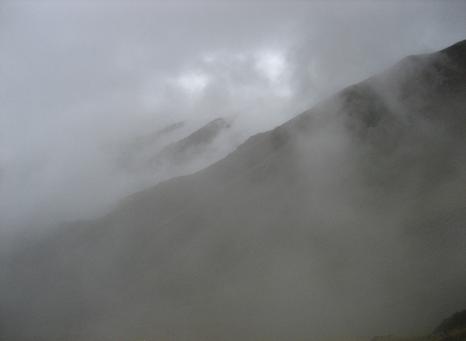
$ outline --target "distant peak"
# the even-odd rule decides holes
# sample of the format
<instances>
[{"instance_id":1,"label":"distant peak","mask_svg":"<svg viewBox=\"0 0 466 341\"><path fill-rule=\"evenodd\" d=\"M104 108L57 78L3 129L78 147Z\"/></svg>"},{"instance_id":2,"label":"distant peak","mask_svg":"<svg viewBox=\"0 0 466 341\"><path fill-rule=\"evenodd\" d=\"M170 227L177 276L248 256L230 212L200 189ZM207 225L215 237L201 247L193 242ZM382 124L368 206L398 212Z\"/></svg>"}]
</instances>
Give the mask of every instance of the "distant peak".
<instances>
[{"instance_id":1,"label":"distant peak","mask_svg":"<svg viewBox=\"0 0 466 341\"><path fill-rule=\"evenodd\" d=\"M465 63L466 61L466 39L465 39L454 44L440 51L439 52L460 63Z\"/></svg>"},{"instance_id":2,"label":"distant peak","mask_svg":"<svg viewBox=\"0 0 466 341\"><path fill-rule=\"evenodd\" d=\"M459 41L452 45L443 49L442 52L444 51L453 50L462 49L466 49L466 39Z\"/></svg>"}]
</instances>

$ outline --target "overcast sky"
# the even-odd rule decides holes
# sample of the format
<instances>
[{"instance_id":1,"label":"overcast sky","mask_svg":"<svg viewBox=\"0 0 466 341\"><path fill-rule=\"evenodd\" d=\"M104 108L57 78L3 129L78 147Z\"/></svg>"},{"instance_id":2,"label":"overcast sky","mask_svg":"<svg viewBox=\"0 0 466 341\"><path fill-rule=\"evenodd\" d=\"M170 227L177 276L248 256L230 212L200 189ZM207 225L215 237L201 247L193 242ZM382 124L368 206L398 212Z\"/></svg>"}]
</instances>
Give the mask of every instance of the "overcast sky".
<instances>
[{"instance_id":1,"label":"overcast sky","mask_svg":"<svg viewBox=\"0 0 466 341\"><path fill-rule=\"evenodd\" d=\"M462 1L410 2L383 1L361 2L263 1L259 2L217 1L208 2L196 1L35 1L0 1L0 213L4 226L12 222L44 215L66 216L72 211L81 212L76 206L89 201L89 188L97 188L104 201L118 194L122 179L112 176L114 167L105 147L120 139L150 131L179 120L202 123L219 116L235 118L244 136L275 126L336 91L385 68L406 55L434 51L466 38L466 3Z\"/></svg>"}]
</instances>

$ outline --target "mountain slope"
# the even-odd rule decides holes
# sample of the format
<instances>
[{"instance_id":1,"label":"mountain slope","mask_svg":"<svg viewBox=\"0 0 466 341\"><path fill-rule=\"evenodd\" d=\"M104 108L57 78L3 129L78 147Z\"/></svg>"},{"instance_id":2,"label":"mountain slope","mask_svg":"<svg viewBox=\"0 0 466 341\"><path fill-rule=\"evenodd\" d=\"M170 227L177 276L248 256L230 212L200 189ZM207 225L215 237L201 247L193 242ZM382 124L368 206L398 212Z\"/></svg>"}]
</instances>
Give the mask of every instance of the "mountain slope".
<instances>
[{"instance_id":1,"label":"mountain slope","mask_svg":"<svg viewBox=\"0 0 466 341\"><path fill-rule=\"evenodd\" d=\"M6 277L1 286L0 321L5 339L40 340L112 340L116 339L179 340L300 340L341 335L379 335L387 332L412 332L427 328L448 312L465 305L466 213L466 41L433 54L409 57L382 73L348 88L276 129L252 137L226 158L195 174L170 180L126 199L114 212L100 219L53 232L47 237L23 246L5 267ZM431 310L419 316L426 306Z\"/></svg>"},{"instance_id":2,"label":"mountain slope","mask_svg":"<svg viewBox=\"0 0 466 341\"><path fill-rule=\"evenodd\" d=\"M177 166L191 162L198 154L202 155L208 147L223 130L228 128L229 124L222 118L218 118L211 121L199 129L195 131L188 136L178 141L172 143L165 147L155 156L151 159L148 163L156 166L160 164L169 163Z\"/></svg>"},{"instance_id":3,"label":"mountain slope","mask_svg":"<svg viewBox=\"0 0 466 341\"><path fill-rule=\"evenodd\" d=\"M205 159L209 160L215 152L214 141L230 126L223 118L218 118L209 122L193 132L186 136L161 146L156 146L161 137L181 128L185 124L182 122L178 122L152 134L142 137L129 146L119 158L118 163L128 170L134 172L138 171L154 173L163 171L168 174L189 173L189 168L197 168L197 164L203 164Z\"/></svg>"}]
</instances>

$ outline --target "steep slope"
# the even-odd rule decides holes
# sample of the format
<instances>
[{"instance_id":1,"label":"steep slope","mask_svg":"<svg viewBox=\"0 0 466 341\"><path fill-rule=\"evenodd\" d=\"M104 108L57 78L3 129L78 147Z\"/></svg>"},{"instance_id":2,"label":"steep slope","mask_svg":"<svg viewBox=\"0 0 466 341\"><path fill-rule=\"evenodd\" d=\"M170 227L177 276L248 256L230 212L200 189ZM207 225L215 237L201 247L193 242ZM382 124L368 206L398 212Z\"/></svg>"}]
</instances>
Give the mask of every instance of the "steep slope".
<instances>
[{"instance_id":1,"label":"steep slope","mask_svg":"<svg viewBox=\"0 0 466 341\"><path fill-rule=\"evenodd\" d=\"M172 143L165 147L155 156L148 162L156 167L161 164L168 163L175 165L180 165L188 163L194 158L201 156L212 142L221 134L223 130L227 129L230 125L222 118L218 118L211 121L199 129L195 131L188 136L178 141Z\"/></svg>"},{"instance_id":2,"label":"steep slope","mask_svg":"<svg viewBox=\"0 0 466 341\"><path fill-rule=\"evenodd\" d=\"M171 142L165 145L159 146L161 138L166 135L181 128L185 124L182 122L174 123L161 130L138 139L128 146L123 152L118 159L118 163L125 169L134 174L137 172L148 172L153 174L157 172L162 172L174 174L185 174L190 172L181 170L192 168L192 164L203 163L211 157L215 150L214 142L230 125L227 121L221 118L218 118L211 121L192 132L188 135Z\"/></svg>"},{"instance_id":3,"label":"steep slope","mask_svg":"<svg viewBox=\"0 0 466 341\"><path fill-rule=\"evenodd\" d=\"M39 340L113 340L118 339L181 340L300 340L342 335L379 335L388 332L411 332L428 328L447 312L465 306L466 210L466 40L434 54L408 57L383 73L348 88L276 129L252 137L226 158L195 174L170 180L126 199L114 212L96 221L82 223L53 232L46 238L23 244L4 267L5 275L1 285L0 332L4 339Z\"/></svg>"}]
</instances>

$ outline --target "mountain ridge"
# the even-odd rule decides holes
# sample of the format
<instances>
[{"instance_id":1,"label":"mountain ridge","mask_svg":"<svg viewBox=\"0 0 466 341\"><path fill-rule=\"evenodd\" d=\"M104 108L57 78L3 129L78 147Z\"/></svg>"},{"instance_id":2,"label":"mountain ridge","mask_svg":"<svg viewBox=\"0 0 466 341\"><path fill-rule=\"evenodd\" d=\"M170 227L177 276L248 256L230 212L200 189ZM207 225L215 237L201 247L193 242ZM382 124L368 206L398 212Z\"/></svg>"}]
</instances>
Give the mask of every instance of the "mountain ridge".
<instances>
[{"instance_id":1,"label":"mountain ridge","mask_svg":"<svg viewBox=\"0 0 466 341\"><path fill-rule=\"evenodd\" d=\"M334 95L330 99L326 99L317 104L314 108L308 110L300 114L279 126L269 131L256 134L250 137L234 151L221 160L207 167L208 170L214 167L219 163L233 155L234 156L243 151L249 144L260 143L271 134L274 146L278 146L290 137L287 131L293 126L298 127L299 130L305 129L309 125L311 120L310 113L318 111L320 106L325 105L327 101L333 100ZM444 54L447 56L454 55L455 59L452 61L456 64L464 63L466 66L466 58L462 59L460 58L466 54L466 40L463 40L439 51L435 54L438 58L438 54ZM368 82L373 82L376 76L372 76L355 85L351 85L338 92L335 96L341 96L350 97L353 95L346 92L352 92L359 87L361 83ZM433 54L425 54L423 55L414 55L403 58L399 63L395 64L392 68L403 66L406 62L411 63L412 58L416 59L422 57L431 57ZM466 69L462 71L466 78ZM144 192L153 190L151 189L153 188L142 191ZM207 171L203 169L196 173ZM366 123L371 124L367 120ZM186 176L181 177L185 178Z\"/></svg>"},{"instance_id":2,"label":"mountain ridge","mask_svg":"<svg viewBox=\"0 0 466 341\"><path fill-rule=\"evenodd\" d=\"M383 73L351 86L273 130L252 136L227 157L196 173L166 181L128 198L112 213L94 221L81 223L19 253L8 268L11 283L4 284L11 296L1 301L9 327L4 330L5 336L20 335L22 339L92 339L101 340L142 335L150 339L305 339L313 334L317 339L330 332L375 335L382 329L422 329L447 311L466 304L462 295L466 277L460 270L463 264L466 216L463 210L466 161L461 152L465 145L466 69L463 58L466 45L464 41L433 54L406 58ZM409 315L428 305L435 311L422 317ZM50 296L36 297L46 289L52 289ZM27 286L39 278L39 289Z\"/></svg>"}]
</instances>

